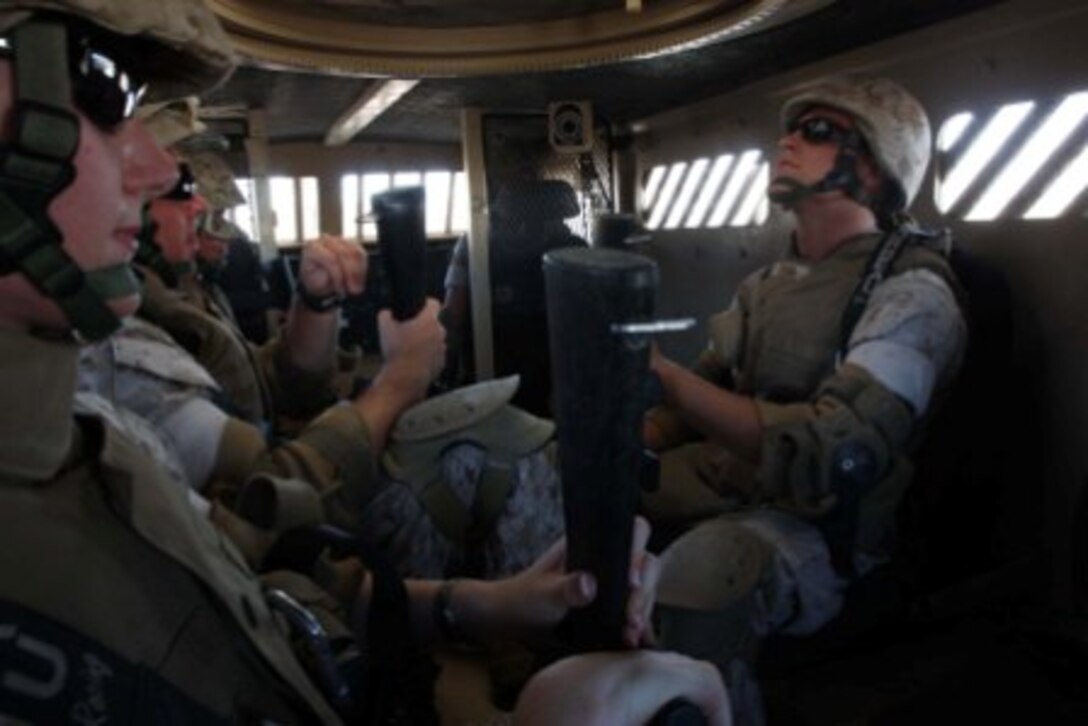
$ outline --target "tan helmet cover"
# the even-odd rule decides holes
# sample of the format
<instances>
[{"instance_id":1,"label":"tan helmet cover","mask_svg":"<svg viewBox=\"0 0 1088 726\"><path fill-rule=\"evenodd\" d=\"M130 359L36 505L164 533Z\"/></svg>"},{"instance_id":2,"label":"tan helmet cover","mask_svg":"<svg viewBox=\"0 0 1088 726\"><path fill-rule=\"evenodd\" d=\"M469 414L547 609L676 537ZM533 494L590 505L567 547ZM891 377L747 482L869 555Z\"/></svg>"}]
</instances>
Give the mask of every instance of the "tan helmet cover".
<instances>
[{"instance_id":1,"label":"tan helmet cover","mask_svg":"<svg viewBox=\"0 0 1088 726\"><path fill-rule=\"evenodd\" d=\"M149 82L149 99L169 99L202 92L215 86L233 70L236 60L232 47L218 20L201 0L0 0L0 16L9 24L18 11L46 11L75 16L121 36L140 36L147 42L139 48L139 71L142 79Z\"/></svg>"},{"instance_id":2,"label":"tan helmet cover","mask_svg":"<svg viewBox=\"0 0 1088 726\"><path fill-rule=\"evenodd\" d=\"M429 399L406 410L399 417L390 435L394 441L408 443L433 439L457 430L472 426L489 417L508 403L516 393L520 383L520 376L513 376L486 381L463 387Z\"/></svg>"},{"instance_id":3,"label":"tan helmet cover","mask_svg":"<svg viewBox=\"0 0 1088 726\"><path fill-rule=\"evenodd\" d=\"M886 78L859 74L851 74L824 80L804 89L785 103L780 115L784 129L808 108L819 105L840 110L853 118L884 174L898 184L903 194L904 208L909 207L923 182L931 151L931 129L926 113L920 102L900 85Z\"/></svg>"},{"instance_id":4,"label":"tan helmet cover","mask_svg":"<svg viewBox=\"0 0 1088 726\"><path fill-rule=\"evenodd\" d=\"M192 136L203 132L208 127L197 118L199 102L195 96L188 96L179 100L142 105L137 111L137 116L143 120L144 125L161 148L169 148Z\"/></svg>"},{"instance_id":5,"label":"tan helmet cover","mask_svg":"<svg viewBox=\"0 0 1088 726\"><path fill-rule=\"evenodd\" d=\"M202 230L207 234L220 240L231 241L237 239L247 239L248 237L244 231L234 223L214 213L207 218Z\"/></svg>"},{"instance_id":6,"label":"tan helmet cover","mask_svg":"<svg viewBox=\"0 0 1088 726\"><path fill-rule=\"evenodd\" d=\"M188 163L197 183L200 194L207 200L211 209L216 210L230 209L245 203L245 199L234 178L233 172L223 158L211 152L199 152L185 155L185 159Z\"/></svg>"}]
</instances>

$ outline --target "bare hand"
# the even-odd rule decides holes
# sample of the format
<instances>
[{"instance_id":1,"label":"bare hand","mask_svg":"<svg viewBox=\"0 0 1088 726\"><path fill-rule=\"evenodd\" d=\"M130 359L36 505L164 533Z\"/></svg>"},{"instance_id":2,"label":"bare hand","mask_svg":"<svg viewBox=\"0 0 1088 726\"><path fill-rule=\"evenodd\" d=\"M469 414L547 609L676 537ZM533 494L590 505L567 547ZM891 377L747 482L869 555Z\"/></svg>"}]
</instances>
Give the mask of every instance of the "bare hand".
<instances>
[{"instance_id":1,"label":"bare hand","mask_svg":"<svg viewBox=\"0 0 1088 726\"><path fill-rule=\"evenodd\" d=\"M389 310L380 311L378 317L379 338L385 363L383 374L396 377L397 381L414 389L418 397L422 397L427 387L441 372L445 363L446 347L445 343L446 331L438 320L439 304L437 300L428 298L424 307L414 318L401 322L394 320Z\"/></svg>"},{"instance_id":2,"label":"bare hand","mask_svg":"<svg viewBox=\"0 0 1088 726\"><path fill-rule=\"evenodd\" d=\"M565 572L566 542L561 538L531 566L515 576L493 583L492 623L501 634L529 638L546 634L557 625L571 609L586 606L596 598L597 585L593 576L585 572ZM639 516L634 523L630 577L631 588L623 637L629 648L651 642L650 616L660 572L656 557L645 551L650 532L649 524Z\"/></svg>"},{"instance_id":3,"label":"bare hand","mask_svg":"<svg viewBox=\"0 0 1088 726\"><path fill-rule=\"evenodd\" d=\"M576 723L588 726L634 726L648 723L663 706L675 698L684 698L701 710L710 725L728 726L732 723L729 699L717 670L710 664L673 653L648 651L583 654L559 661L539 673L531 679L519 697L512 721L519 726L533 726L549 724Z\"/></svg>"},{"instance_id":4,"label":"bare hand","mask_svg":"<svg viewBox=\"0 0 1088 726\"><path fill-rule=\"evenodd\" d=\"M360 294L364 291L367 271L367 255L362 245L335 236L322 234L321 237L304 245L299 270L300 283L308 293L316 297L337 296L341 298Z\"/></svg>"}]
</instances>

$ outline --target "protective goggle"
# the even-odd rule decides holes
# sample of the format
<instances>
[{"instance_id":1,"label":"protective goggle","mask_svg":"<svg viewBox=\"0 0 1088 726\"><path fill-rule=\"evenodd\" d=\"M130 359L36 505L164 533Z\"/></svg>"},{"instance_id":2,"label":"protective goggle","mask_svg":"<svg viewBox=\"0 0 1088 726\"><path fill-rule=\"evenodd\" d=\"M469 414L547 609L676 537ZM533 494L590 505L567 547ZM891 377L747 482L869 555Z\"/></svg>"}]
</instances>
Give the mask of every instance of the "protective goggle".
<instances>
[{"instance_id":1,"label":"protective goggle","mask_svg":"<svg viewBox=\"0 0 1088 726\"><path fill-rule=\"evenodd\" d=\"M107 52L102 49L87 35L76 36L73 30L73 37L69 45L69 61L74 105L97 126L105 131L111 131L133 116L146 90L147 86L126 70ZM11 42L6 38L0 37L0 57L10 57L12 50Z\"/></svg>"},{"instance_id":2,"label":"protective goggle","mask_svg":"<svg viewBox=\"0 0 1088 726\"><path fill-rule=\"evenodd\" d=\"M792 121L787 127L786 131L788 135L799 131L802 139L811 144L819 145L834 143L841 144L856 138L856 131L825 117L817 115L810 115Z\"/></svg>"}]
</instances>

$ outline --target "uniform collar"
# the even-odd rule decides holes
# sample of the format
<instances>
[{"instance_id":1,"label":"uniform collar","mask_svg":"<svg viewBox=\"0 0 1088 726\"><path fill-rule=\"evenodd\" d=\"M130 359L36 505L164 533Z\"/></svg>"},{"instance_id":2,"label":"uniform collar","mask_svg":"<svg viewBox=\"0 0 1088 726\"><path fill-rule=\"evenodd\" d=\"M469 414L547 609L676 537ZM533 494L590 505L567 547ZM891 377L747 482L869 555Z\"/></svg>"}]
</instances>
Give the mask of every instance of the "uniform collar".
<instances>
[{"instance_id":1,"label":"uniform collar","mask_svg":"<svg viewBox=\"0 0 1088 726\"><path fill-rule=\"evenodd\" d=\"M879 242L884 237L885 233L880 231L872 231L862 233L845 238L836 245L832 251L818 262L814 263L802 257L797 246L796 233L791 234L788 256L790 260L810 266L818 265L833 259L845 257L855 254L860 251L871 251Z\"/></svg>"},{"instance_id":2,"label":"uniform collar","mask_svg":"<svg viewBox=\"0 0 1088 726\"><path fill-rule=\"evenodd\" d=\"M73 398L79 349L75 343L42 340L25 333L0 330L0 380L4 381L0 394L0 474L23 479L40 480L52 477L64 464L72 442L73 426Z\"/></svg>"}]
</instances>

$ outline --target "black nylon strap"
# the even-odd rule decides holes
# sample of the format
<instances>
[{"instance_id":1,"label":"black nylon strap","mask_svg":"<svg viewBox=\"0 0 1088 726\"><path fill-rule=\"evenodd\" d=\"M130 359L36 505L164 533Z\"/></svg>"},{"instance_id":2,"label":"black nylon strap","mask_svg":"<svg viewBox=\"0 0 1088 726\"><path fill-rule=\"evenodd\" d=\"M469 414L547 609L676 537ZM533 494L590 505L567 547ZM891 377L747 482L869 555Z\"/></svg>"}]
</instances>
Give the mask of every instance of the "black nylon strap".
<instances>
[{"instance_id":1,"label":"black nylon strap","mask_svg":"<svg viewBox=\"0 0 1088 726\"><path fill-rule=\"evenodd\" d=\"M99 340L111 334L121 323L88 283L86 277L61 247L59 233L51 223L39 224L29 217L11 198L5 191L0 190L0 255L4 260L4 270L19 269L44 294L57 303L80 335L89 340Z\"/></svg>"},{"instance_id":2,"label":"black nylon strap","mask_svg":"<svg viewBox=\"0 0 1088 726\"><path fill-rule=\"evenodd\" d=\"M849 340L866 307L874 289L886 278L889 271L908 241L914 236L915 230L907 225L901 225L885 235L869 257L864 270L842 314L840 325L840 341L837 355L839 361L844 359L848 351Z\"/></svg>"},{"instance_id":3,"label":"black nylon strap","mask_svg":"<svg viewBox=\"0 0 1088 726\"><path fill-rule=\"evenodd\" d=\"M61 247L62 236L47 214L50 202L70 184L75 174L71 160L79 145L79 120L69 109L72 88L67 63L67 30L61 23L30 21L17 26L12 33L17 91L14 120L14 144L0 151L0 275L20 270L42 293L57 302L79 336L92 341L106 337L121 324L102 297L90 286L84 273Z\"/></svg>"},{"instance_id":4,"label":"black nylon strap","mask_svg":"<svg viewBox=\"0 0 1088 726\"><path fill-rule=\"evenodd\" d=\"M428 726L439 723L434 706L434 685L438 669L419 647L411 620L411 609L404 583L383 554L360 538L328 525L293 529L282 534L261 564L264 571L285 569L310 575L315 561L326 548L334 558L350 556L358 558L372 573L373 583L364 643L360 643L366 661L354 709L348 721L386 726Z\"/></svg>"},{"instance_id":5,"label":"black nylon strap","mask_svg":"<svg viewBox=\"0 0 1088 726\"><path fill-rule=\"evenodd\" d=\"M0 599L0 702L5 716L29 723L68 723L225 724L233 722L210 710L145 665L132 662L96 640L21 605Z\"/></svg>"}]
</instances>

